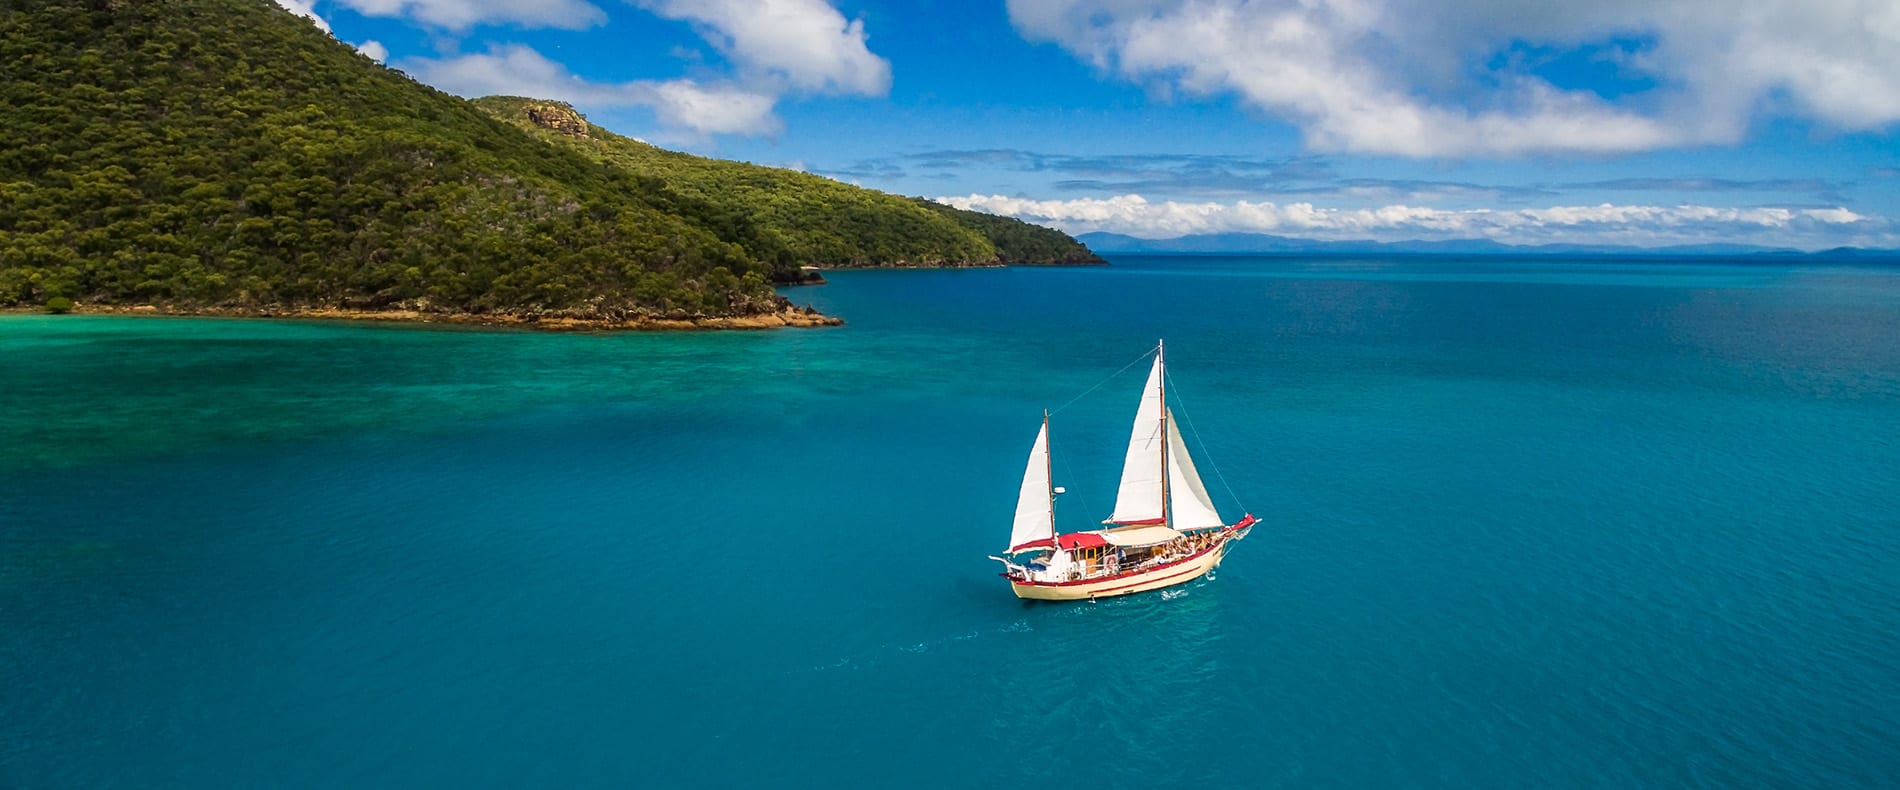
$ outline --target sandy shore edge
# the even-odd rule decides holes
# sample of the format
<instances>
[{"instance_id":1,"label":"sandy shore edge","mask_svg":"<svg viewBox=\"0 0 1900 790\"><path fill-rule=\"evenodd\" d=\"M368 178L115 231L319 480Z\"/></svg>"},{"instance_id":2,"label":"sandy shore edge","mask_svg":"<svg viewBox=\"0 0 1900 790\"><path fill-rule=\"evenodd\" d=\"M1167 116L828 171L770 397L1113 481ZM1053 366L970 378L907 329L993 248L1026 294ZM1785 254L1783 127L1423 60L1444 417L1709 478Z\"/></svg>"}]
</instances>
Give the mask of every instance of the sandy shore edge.
<instances>
[{"instance_id":1,"label":"sandy shore edge","mask_svg":"<svg viewBox=\"0 0 1900 790\"><path fill-rule=\"evenodd\" d=\"M359 310L339 308L297 308L237 309L225 308L177 309L152 305L106 305L77 304L69 315L99 315L356 321L450 325L553 331L646 331L751 330L837 326L844 321L803 308L789 308L773 313L744 316L710 317L683 319L641 318L619 321L604 319L496 314L437 313L408 310ZM0 308L0 314L49 314L42 307Z\"/></svg>"}]
</instances>

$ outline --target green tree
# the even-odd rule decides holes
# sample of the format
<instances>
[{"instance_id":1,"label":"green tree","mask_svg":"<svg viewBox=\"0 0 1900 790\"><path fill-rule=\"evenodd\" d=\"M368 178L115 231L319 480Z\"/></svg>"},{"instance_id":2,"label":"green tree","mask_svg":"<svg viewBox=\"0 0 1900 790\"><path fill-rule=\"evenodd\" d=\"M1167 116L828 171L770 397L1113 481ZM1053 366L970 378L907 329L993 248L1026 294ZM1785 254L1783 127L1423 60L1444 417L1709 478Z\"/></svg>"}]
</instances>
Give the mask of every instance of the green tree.
<instances>
[{"instance_id":1,"label":"green tree","mask_svg":"<svg viewBox=\"0 0 1900 790\"><path fill-rule=\"evenodd\" d=\"M271 0L37 0L0 5L0 159L0 305L37 304L57 295L83 303L155 302L183 309L403 305L418 310L596 317L693 314L734 315L782 308L770 284L796 280L801 265L941 265L1074 259L1087 251L1055 231L863 189L805 173L699 158L658 149L601 130L559 103L507 98L465 102L372 62Z\"/></svg>"}]
</instances>

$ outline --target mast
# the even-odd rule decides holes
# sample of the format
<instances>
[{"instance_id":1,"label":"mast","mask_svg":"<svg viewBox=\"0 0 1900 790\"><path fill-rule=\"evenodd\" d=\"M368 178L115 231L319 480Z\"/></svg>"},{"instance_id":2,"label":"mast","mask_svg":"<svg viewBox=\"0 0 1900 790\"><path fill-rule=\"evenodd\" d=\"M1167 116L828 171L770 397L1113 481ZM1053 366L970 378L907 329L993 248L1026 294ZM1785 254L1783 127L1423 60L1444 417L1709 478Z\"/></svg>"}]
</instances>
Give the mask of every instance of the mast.
<instances>
[{"instance_id":1,"label":"mast","mask_svg":"<svg viewBox=\"0 0 1900 790\"><path fill-rule=\"evenodd\" d=\"M1059 549L1058 532L1055 520L1055 488L1053 484L1052 457L1053 452L1045 451L1044 455L1046 478L1048 485L1048 502L1050 530L1050 538L1055 548ZM1049 429L1049 412L1045 407L1043 417L1043 432L1046 437Z\"/></svg>"},{"instance_id":2,"label":"mast","mask_svg":"<svg viewBox=\"0 0 1900 790\"><path fill-rule=\"evenodd\" d=\"M1160 396L1160 434L1162 438L1160 442L1161 462L1161 503L1162 525L1167 527L1172 525L1169 484L1168 445L1169 412L1166 401L1165 343L1163 338L1157 345L1157 366L1160 372L1159 384Z\"/></svg>"}]
</instances>

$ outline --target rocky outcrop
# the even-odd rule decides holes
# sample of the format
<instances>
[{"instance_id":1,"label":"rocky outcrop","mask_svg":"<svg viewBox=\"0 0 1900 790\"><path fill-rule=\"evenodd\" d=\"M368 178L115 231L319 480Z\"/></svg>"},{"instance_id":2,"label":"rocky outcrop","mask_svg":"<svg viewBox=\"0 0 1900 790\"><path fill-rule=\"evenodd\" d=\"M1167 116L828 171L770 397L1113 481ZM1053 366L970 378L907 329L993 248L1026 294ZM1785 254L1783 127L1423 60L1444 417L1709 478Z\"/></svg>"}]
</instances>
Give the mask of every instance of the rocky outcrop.
<instances>
[{"instance_id":1,"label":"rocky outcrop","mask_svg":"<svg viewBox=\"0 0 1900 790\"><path fill-rule=\"evenodd\" d=\"M789 271L780 270L773 273L772 284L778 286L823 285L828 283L817 267L805 266L797 270Z\"/></svg>"},{"instance_id":2,"label":"rocky outcrop","mask_svg":"<svg viewBox=\"0 0 1900 790\"><path fill-rule=\"evenodd\" d=\"M583 115L568 105L550 102L529 105L526 109L527 119L536 125L561 134L584 139L589 138L589 124Z\"/></svg>"}]
</instances>

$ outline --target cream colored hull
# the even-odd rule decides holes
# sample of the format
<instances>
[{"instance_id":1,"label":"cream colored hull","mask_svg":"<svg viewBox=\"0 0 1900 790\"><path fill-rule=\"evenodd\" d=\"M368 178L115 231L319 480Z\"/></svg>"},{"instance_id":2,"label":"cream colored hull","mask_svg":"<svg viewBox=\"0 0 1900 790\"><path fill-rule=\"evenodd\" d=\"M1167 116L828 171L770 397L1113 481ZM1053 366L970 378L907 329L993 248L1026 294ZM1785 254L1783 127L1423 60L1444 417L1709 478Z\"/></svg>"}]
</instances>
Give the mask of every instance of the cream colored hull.
<instances>
[{"instance_id":1,"label":"cream colored hull","mask_svg":"<svg viewBox=\"0 0 1900 790\"><path fill-rule=\"evenodd\" d=\"M1019 598L1042 600L1079 600L1104 598L1156 590L1188 582L1203 576L1218 565L1231 542L1231 538L1223 538L1218 545L1202 554L1184 561L1143 572L1096 579L1061 583L1027 583L1011 579L1012 590Z\"/></svg>"}]
</instances>

